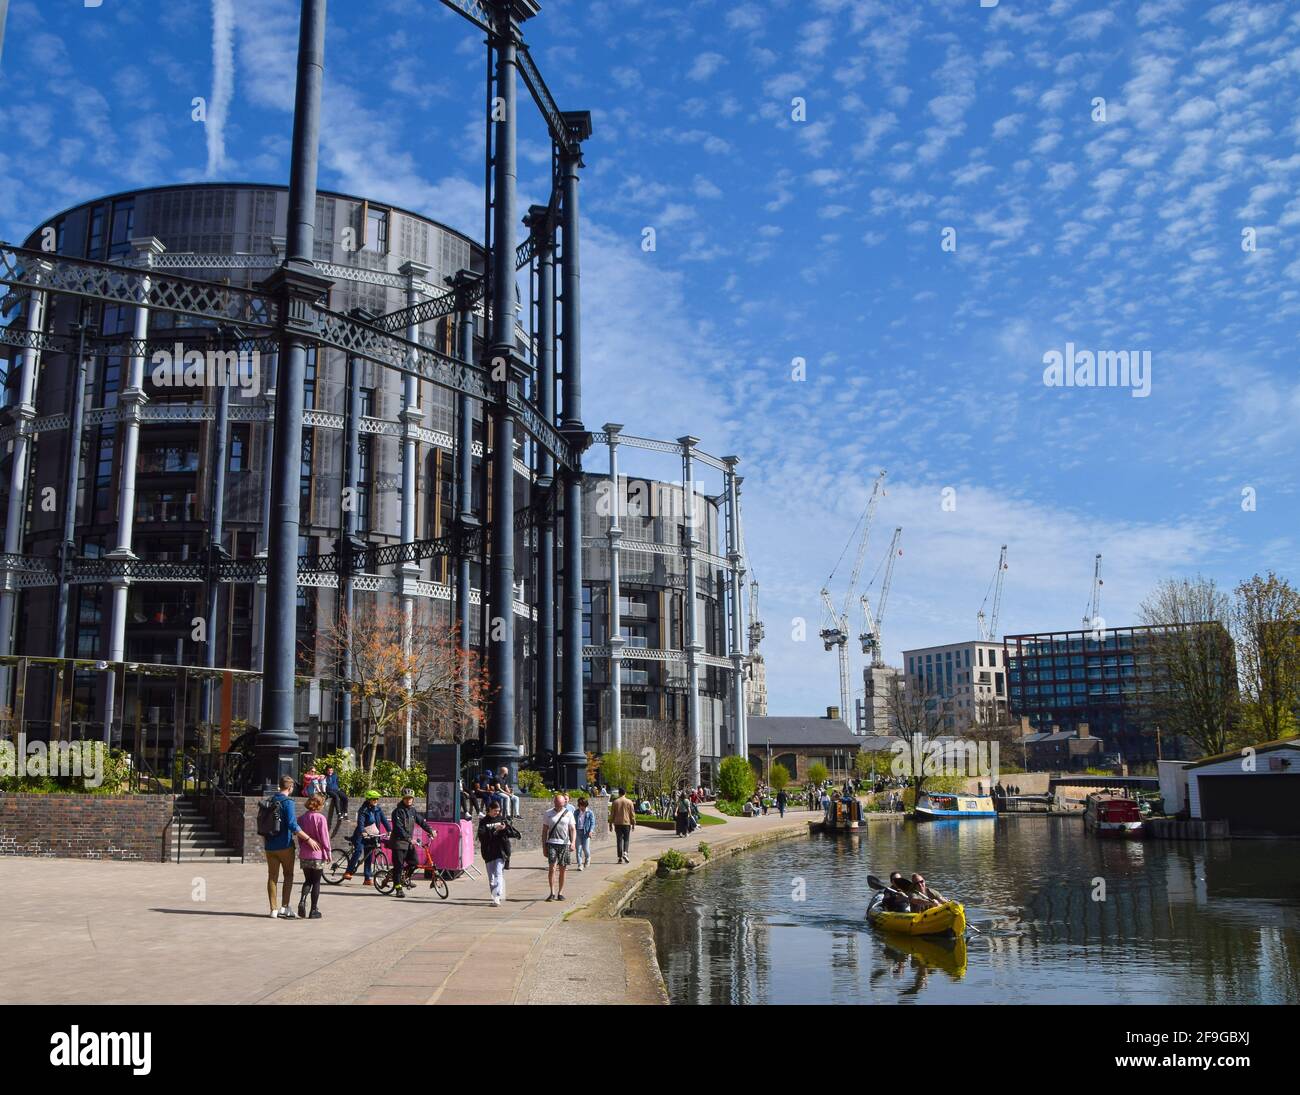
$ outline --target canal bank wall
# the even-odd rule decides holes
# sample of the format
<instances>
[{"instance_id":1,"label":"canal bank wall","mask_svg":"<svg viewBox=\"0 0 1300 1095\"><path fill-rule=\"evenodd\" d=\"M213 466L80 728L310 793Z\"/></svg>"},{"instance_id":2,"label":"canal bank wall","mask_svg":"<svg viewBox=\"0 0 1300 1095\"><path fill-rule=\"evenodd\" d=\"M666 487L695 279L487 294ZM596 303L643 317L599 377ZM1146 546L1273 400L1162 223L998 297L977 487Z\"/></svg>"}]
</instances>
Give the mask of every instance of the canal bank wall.
<instances>
[{"instance_id":1,"label":"canal bank wall","mask_svg":"<svg viewBox=\"0 0 1300 1095\"><path fill-rule=\"evenodd\" d=\"M579 949L597 959L595 979L623 985L621 1003L665 1005L671 1003L658 960L653 928L649 920L621 914L647 882L660 874L658 860L664 850L680 850L692 866L680 873L689 875L736 855L786 839L808 835L820 820L819 813L793 816L774 825L757 830L717 833L714 828L696 830L696 836L713 838L692 841L695 850L686 850L692 845L684 842L680 849L670 846L615 877L586 903L572 911L557 928L551 945L539 954L532 968L524 972L527 982L546 981L547 953L570 953ZM753 819L727 818L728 825L744 826ZM700 843L709 845L708 857L698 851ZM617 967L601 972L600 966L609 964ZM527 992L519 1002L529 1002Z\"/></svg>"}]
</instances>

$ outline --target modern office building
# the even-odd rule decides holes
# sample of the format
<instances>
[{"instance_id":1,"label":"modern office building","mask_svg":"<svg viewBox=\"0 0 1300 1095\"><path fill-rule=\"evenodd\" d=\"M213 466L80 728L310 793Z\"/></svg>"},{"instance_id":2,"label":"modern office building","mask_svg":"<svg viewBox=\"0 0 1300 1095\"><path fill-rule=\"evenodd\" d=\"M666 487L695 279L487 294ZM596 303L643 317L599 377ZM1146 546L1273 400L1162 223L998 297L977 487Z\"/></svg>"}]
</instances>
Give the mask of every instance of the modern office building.
<instances>
[{"instance_id":1,"label":"modern office building","mask_svg":"<svg viewBox=\"0 0 1300 1095\"><path fill-rule=\"evenodd\" d=\"M1038 732L1073 731L1086 724L1091 734L1102 739L1108 752L1119 752L1129 764L1186 757L1189 745L1172 734L1161 735L1155 710L1157 694L1169 686L1162 683L1154 665L1153 642L1166 628L1139 626L1106 629L1100 635L1085 629L1004 636L1010 707L1013 715L1026 717ZM1221 627L1217 624L1197 624L1193 627Z\"/></svg>"},{"instance_id":2,"label":"modern office building","mask_svg":"<svg viewBox=\"0 0 1300 1095\"><path fill-rule=\"evenodd\" d=\"M1008 718L1006 669L1002 644L988 641L972 641L903 651L906 687L917 695L931 697L943 703L946 709L943 728L950 733L961 733L975 726L1004 722Z\"/></svg>"},{"instance_id":3,"label":"modern office building","mask_svg":"<svg viewBox=\"0 0 1300 1095\"><path fill-rule=\"evenodd\" d=\"M867 665L863 670L864 684L864 697L860 705L857 732L864 735L885 736L892 734L896 728L890 705L890 697L895 688L905 683L905 673L895 667Z\"/></svg>"}]
</instances>

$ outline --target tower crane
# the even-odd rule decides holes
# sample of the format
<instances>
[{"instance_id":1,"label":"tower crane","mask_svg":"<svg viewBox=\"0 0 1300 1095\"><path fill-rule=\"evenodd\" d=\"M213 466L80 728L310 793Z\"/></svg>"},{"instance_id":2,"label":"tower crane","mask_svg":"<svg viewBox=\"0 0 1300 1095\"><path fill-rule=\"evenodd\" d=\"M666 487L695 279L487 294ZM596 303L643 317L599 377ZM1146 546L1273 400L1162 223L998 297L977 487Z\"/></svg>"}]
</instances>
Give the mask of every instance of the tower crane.
<instances>
[{"instance_id":1,"label":"tower crane","mask_svg":"<svg viewBox=\"0 0 1300 1095\"><path fill-rule=\"evenodd\" d=\"M765 630L759 614L759 585L756 579L750 581L749 606L749 621L747 634L750 654L756 654L763 638L765 637Z\"/></svg>"},{"instance_id":2,"label":"tower crane","mask_svg":"<svg viewBox=\"0 0 1300 1095\"><path fill-rule=\"evenodd\" d=\"M902 529L898 526L894 531L888 554L884 563L884 574L878 598L876 611L873 616L868 595L864 593L861 598L865 628L859 636L863 653L871 655L871 666L876 667L884 664L884 659L881 638L881 627L887 605L896 560L902 553L899 546Z\"/></svg>"},{"instance_id":3,"label":"tower crane","mask_svg":"<svg viewBox=\"0 0 1300 1095\"><path fill-rule=\"evenodd\" d=\"M977 616L977 635L982 642L996 639L1000 612L1004 575L1008 568L1007 559L1007 545L1003 544L1001 548L998 566ZM986 619L985 608L992 596L992 607L991 616Z\"/></svg>"},{"instance_id":4,"label":"tower crane","mask_svg":"<svg viewBox=\"0 0 1300 1095\"><path fill-rule=\"evenodd\" d=\"M1103 584L1100 574L1101 553L1096 553L1095 558L1093 579L1090 604L1083 619L1084 630L1093 629L1096 625L1095 621L1099 618L1100 604L1100 591Z\"/></svg>"},{"instance_id":5,"label":"tower crane","mask_svg":"<svg viewBox=\"0 0 1300 1095\"><path fill-rule=\"evenodd\" d=\"M886 473L883 469L875 480L870 498L860 521L861 534L852 571L841 610L837 611L828 588L835 577L835 573L853 541L852 534L820 594L823 606L823 626L819 634L827 651L836 649L838 654L841 709L841 717L848 721L852 694L847 643L849 635L849 612L860 576L873 517L880 498L883 494L883 483Z\"/></svg>"}]
</instances>

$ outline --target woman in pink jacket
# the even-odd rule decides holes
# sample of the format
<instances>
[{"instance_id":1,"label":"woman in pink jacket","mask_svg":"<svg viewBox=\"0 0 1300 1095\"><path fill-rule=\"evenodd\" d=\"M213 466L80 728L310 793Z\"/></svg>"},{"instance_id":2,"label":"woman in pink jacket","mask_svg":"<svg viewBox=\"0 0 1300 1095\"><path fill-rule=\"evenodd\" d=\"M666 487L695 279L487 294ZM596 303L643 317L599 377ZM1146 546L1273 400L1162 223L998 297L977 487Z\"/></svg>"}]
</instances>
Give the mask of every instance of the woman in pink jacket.
<instances>
[{"instance_id":1,"label":"woman in pink jacket","mask_svg":"<svg viewBox=\"0 0 1300 1095\"><path fill-rule=\"evenodd\" d=\"M306 812L298 821L300 828L316 841L317 847L307 844L300 844L300 860L304 876L298 910L298 916L314 919L322 918L318 906L321 882L325 868L332 855L328 822L321 810L325 800L320 794L313 794L306 803ZM306 903L309 891L311 898L311 909L309 917L306 909Z\"/></svg>"}]
</instances>

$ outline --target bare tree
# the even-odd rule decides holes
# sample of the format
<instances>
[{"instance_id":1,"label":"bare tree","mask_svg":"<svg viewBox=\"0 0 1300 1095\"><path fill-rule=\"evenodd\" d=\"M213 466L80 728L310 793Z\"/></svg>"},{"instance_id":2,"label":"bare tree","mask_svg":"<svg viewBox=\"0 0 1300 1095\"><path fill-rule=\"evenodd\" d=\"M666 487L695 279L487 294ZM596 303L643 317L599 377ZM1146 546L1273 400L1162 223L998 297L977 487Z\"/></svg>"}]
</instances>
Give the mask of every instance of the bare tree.
<instances>
[{"instance_id":1,"label":"bare tree","mask_svg":"<svg viewBox=\"0 0 1300 1095\"><path fill-rule=\"evenodd\" d=\"M1266 577L1255 576L1237 586L1232 618L1241 670L1241 681L1251 742L1275 740L1295 731L1300 697L1300 593L1286 580L1269 571Z\"/></svg>"},{"instance_id":2,"label":"bare tree","mask_svg":"<svg viewBox=\"0 0 1300 1095\"><path fill-rule=\"evenodd\" d=\"M321 638L339 665L345 649L351 653L352 679L344 683L361 706L360 750L368 770L373 772L379 745L411 716L414 742L450 739L456 729L479 721L487 693L487 679L474 653L459 647L455 629L431 623L411 622L408 641L403 614L394 607L375 608L342 615L337 623L324 631Z\"/></svg>"},{"instance_id":3,"label":"bare tree","mask_svg":"<svg viewBox=\"0 0 1300 1095\"><path fill-rule=\"evenodd\" d=\"M1238 689L1232 639L1226 625L1230 617L1229 597L1218 589L1214 581L1201 577L1163 580L1138 608L1141 622L1159 629L1151 634L1152 691L1138 697L1141 708L1164 729L1188 738L1208 755L1226 751L1236 731L1239 711Z\"/></svg>"},{"instance_id":4,"label":"bare tree","mask_svg":"<svg viewBox=\"0 0 1300 1095\"><path fill-rule=\"evenodd\" d=\"M889 716L898 737L907 750L900 758L901 749L896 751L896 760L902 763L903 771L919 796L926 777L925 766L920 761L945 729L947 719L953 712L953 699L927 686L922 678L912 676L908 678L896 677L891 681L887 701Z\"/></svg>"},{"instance_id":5,"label":"bare tree","mask_svg":"<svg viewBox=\"0 0 1300 1095\"><path fill-rule=\"evenodd\" d=\"M668 722L655 720L649 727L625 734L625 750L638 765L637 782L643 792L652 797L661 794L672 794L688 785L692 772L694 756L693 744L688 733Z\"/></svg>"}]
</instances>

